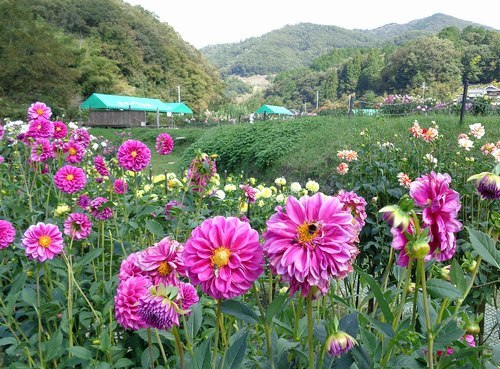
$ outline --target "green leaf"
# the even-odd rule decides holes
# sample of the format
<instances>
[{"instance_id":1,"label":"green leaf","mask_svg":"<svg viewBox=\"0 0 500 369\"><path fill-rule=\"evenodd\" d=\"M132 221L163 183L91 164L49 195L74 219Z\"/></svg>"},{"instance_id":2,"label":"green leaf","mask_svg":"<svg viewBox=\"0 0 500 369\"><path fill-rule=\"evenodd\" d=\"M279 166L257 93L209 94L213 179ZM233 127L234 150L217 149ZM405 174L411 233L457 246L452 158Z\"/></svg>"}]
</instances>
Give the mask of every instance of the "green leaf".
<instances>
[{"instance_id":1,"label":"green leaf","mask_svg":"<svg viewBox=\"0 0 500 369\"><path fill-rule=\"evenodd\" d=\"M245 331L240 331L235 335L239 335L232 345L228 348L227 352L226 361L224 367L226 369L238 369L240 368L246 353L248 332L247 330L243 330Z\"/></svg>"},{"instance_id":2,"label":"green leaf","mask_svg":"<svg viewBox=\"0 0 500 369\"><path fill-rule=\"evenodd\" d=\"M86 251L84 256L76 260L75 267L75 269L83 267L90 264L92 260L93 260L100 256L102 252L102 248L96 248L87 252Z\"/></svg>"},{"instance_id":3,"label":"green leaf","mask_svg":"<svg viewBox=\"0 0 500 369\"><path fill-rule=\"evenodd\" d=\"M465 294L467 287L467 282L465 278L465 275L462 268L456 259L453 259L452 262L450 272L450 277L451 283L455 285L462 295Z\"/></svg>"},{"instance_id":4,"label":"green leaf","mask_svg":"<svg viewBox=\"0 0 500 369\"><path fill-rule=\"evenodd\" d=\"M45 342L44 349L45 354L44 355L44 359L48 361L49 361L55 358L58 354L62 353L63 349L62 343L63 339L62 333L59 329L55 334L53 334L49 341Z\"/></svg>"},{"instance_id":5,"label":"green leaf","mask_svg":"<svg viewBox=\"0 0 500 369\"><path fill-rule=\"evenodd\" d=\"M150 369L151 367L151 357L153 361L153 362L159 358L159 351L157 347L153 345L151 348L151 352L150 353L150 348L148 347L145 348L141 355L141 365L143 369Z\"/></svg>"},{"instance_id":6,"label":"green leaf","mask_svg":"<svg viewBox=\"0 0 500 369\"><path fill-rule=\"evenodd\" d=\"M380 307L385 318L386 322L393 322L394 318L389 306L389 302L385 298L380 287L373 277L365 273L358 268L356 268L361 277L368 283Z\"/></svg>"},{"instance_id":7,"label":"green leaf","mask_svg":"<svg viewBox=\"0 0 500 369\"><path fill-rule=\"evenodd\" d=\"M496 268L500 268L500 254L496 247L495 243L492 238L483 232L471 229L466 227L469 233L469 237L471 245L478 254L484 260Z\"/></svg>"},{"instance_id":8,"label":"green leaf","mask_svg":"<svg viewBox=\"0 0 500 369\"><path fill-rule=\"evenodd\" d=\"M198 348L194 347L193 349L194 355L191 361L191 369L202 369L209 368L211 364L211 340L205 340Z\"/></svg>"},{"instance_id":9,"label":"green leaf","mask_svg":"<svg viewBox=\"0 0 500 369\"><path fill-rule=\"evenodd\" d=\"M130 367L130 366L134 365L134 362L127 358L120 358L114 363L113 367L114 369Z\"/></svg>"},{"instance_id":10,"label":"green leaf","mask_svg":"<svg viewBox=\"0 0 500 369\"><path fill-rule=\"evenodd\" d=\"M95 365L94 369L110 369L110 364L106 362L100 362L96 365Z\"/></svg>"},{"instance_id":11,"label":"green leaf","mask_svg":"<svg viewBox=\"0 0 500 369\"><path fill-rule=\"evenodd\" d=\"M29 287L27 287L22 290L21 295L23 301L32 306L36 309L38 304L37 305L36 295L36 291L33 289Z\"/></svg>"},{"instance_id":12,"label":"green leaf","mask_svg":"<svg viewBox=\"0 0 500 369\"><path fill-rule=\"evenodd\" d=\"M455 341L459 339L464 335L465 331L464 329L460 328L455 320L448 320L447 322L443 322L444 326L440 329L435 338L434 342L436 349L444 349L448 346Z\"/></svg>"},{"instance_id":13,"label":"green leaf","mask_svg":"<svg viewBox=\"0 0 500 369\"><path fill-rule=\"evenodd\" d=\"M17 340L13 337L5 337L0 339L0 346L13 345L17 345Z\"/></svg>"},{"instance_id":14,"label":"green leaf","mask_svg":"<svg viewBox=\"0 0 500 369\"><path fill-rule=\"evenodd\" d=\"M161 238L163 238L165 234L165 231L163 226L155 220L147 219L145 222L146 229L152 233L153 234Z\"/></svg>"},{"instance_id":15,"label":"green leaf","mask_svg":"<svg viewBox=\"0 0 500 369\"><path fill-rule=\"evenodd\" d=\"M229 314L248 323L253 324L258 323L259 319L255 312L247 305L241 302L233 300L224 300L221 304L221 311L225 314Z\"/></svg>"},{"instance_id":16,"label":"green leaf","mask_svg":"<svg viewBox=\"0 0 500 369\"><path fill-rule=\"evenodd\" d=\"M363 347L356 345L351 349L351 353L355 360L359 369L372 369L373 365L372 366L372 361L368 352Z\"/></svg>"},{"instance_id":17,"label":"green leaf","mask_svg":"<svg viewBox=\"0 0 500 369\"><path fill-rule=\"evenodd\" d=\"M80 346L74 346L68 348L68 352L78 358L86 360L90 360L92 359L92 355L91 351L84 347Z\"/></svg>"},{"instance_id":18,"label":"green leaf","mask_svg":"<svg viewBox=\"0 0 500 369\"><path fill-rule=\"evenodd\" d=\"M195 304L190 307L191 311L191 313L186 323L186 330L192 342L194 339L202 325L203 321L202 310L202 305L198 303L196 304Z\"/></svg>"},{"instance_id":19,"label":"green leaf","mask_svg":"<svg viewBox=\"0 0 500 369\"><path fill-rule=\"evenodd\" d=\"M452 300L458 299L462 297L462 295L458 289L454 287L451 283L444 280L438 279L430 279L427 283L427 290L432 297L437 298L448 298Z\"/></svg>"},{"instance_id":20,"label":"green leaf","mask_svg":"<svg viewBox=\"0 0 500 369\"><path fill-rule=\"evenodd\" d=\"M394 357L389 361L389 363L388 367L394 369L417 369L426 368L425 364L421 363L414 358L414 357L403 355L399 355Z\"/></svg>"},{"instance_id":21,"label":"green leaf","mask_svg":"<svg viewBox=\"0 0 500 369\"><path fill-rule=\"evenodd\" d=\"M270 325L272 321L274 316L285 308L287 304L285 302L287 299L287 295L278 295L278 296L274 298L274 299L267 309L265 319L267 324Z\"/></svg>"},{"instance_id":22,"label":"green leaf","mask_svg":"<svg viewBox=\"0 0 500 369\"><path fill-rule=\"evenodd\" d=\"M363 317L371 323L377 330L385 335L389 338L394 338L395 334L393 329L391 325L386 323L384 323L376 319L375 319L369 315L362 313L360 313Z\"/></svg>"}]
</instances>

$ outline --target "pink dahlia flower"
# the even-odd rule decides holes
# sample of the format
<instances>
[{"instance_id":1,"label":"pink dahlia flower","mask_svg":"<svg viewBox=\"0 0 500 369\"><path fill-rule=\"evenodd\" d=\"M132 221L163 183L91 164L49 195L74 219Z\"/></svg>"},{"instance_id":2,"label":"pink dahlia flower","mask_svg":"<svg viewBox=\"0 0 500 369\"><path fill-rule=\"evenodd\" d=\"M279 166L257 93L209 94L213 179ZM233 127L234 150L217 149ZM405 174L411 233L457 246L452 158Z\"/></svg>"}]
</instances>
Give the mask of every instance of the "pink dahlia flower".
<instances>
[{"instance_id":1,"label":"pink dahlia flower","mask_svg":"<svg viewBox=\"0 0 500 369\"><path fill-rule=\"evenodd\" d=\"M139 314L148 325L158 329L167 330L173 326L179 326L179 314L181 313L180 309L175 300L178 300L178 288L174 286L167 286L160 284L161 285L151 287L145 295L141 297L139 305Z\"/></svg>"},{"instance_id":2,"label":"pink dahlia flower","mask_svg":"<svg viewBox=\"0 0 500 369\"><path fill-rule=\"evenodd\" d=\"M16 233L15 229L11 223L7 221L3 220L0 220L0 249L3 249L7 247L14 241Z\"/></svg>"},{"instance_id":3,"label":"pink dahlia flower","mask_svg":"<svg viewBox=\"0 0 500 369\"><path fill-rule=\"evenodd\" d=\"M202 192L211 178L216 174L216 162L210 158L207 154L203 153L198 153L196 157L191 161L190 166L187 173L188 184L194 192Z\"/></svg>"},{"instance_id":4,"label":"pink dahlia flower","mask_svg":"<svg viewBox=\"0 0 500 369\"><path fill-rule=\"evenodd\" d=\"M173 149L174 145L174 142L171 136L167 133L162 133L157 136L156 141L156 148L157 152L161 155L167 155L171 153Z\"/></svg>"},{"instance_id":5,"label":"pink dahlia flower","mask_svg":"<svg viewBox=\"0 0 500 369\"><path fill-rule=\"evenodd\" d=\"M115 299L115 317L118 323L122 325L122 328L136 330L149 327L139 313L140 303L140 299L148 293L148 289L151 285L151 281L147 278L142 276L134 276L119 282Z\"/></svg>"},{"instance_id":6,"label":"pink dahlia flower","mask_svg":"<svg viewBox=\"0 0 500 369\"><path fill-rule=\"evenodd\" d=\"M342 331L340 331L333 334L328 337L325 343L326 349L330 356L340 356L345 353L351 350L353 346L357 344L356 340L352 336Z\"/></svg>"},{"instance_id":7,"label":"pink dahlia flower","mask_svg":"<svg viewBox=\"0 0 500 369\"><path fill-rule=\"evenodd\" d=\"M175 215L171 208L174 208L181 209L181 212L185 207L180 201L176 200L170 200L165 206L165 215L168 220L170 220L174 219Z\"/></svg>"},{"instance_id":8,"label":"pink dahlia flower","mask_svg":"<svg viewBox=\"0 0 500 369\"><path fill-rule=\"evenodd\" d=\"M57 171L54 177L54 182L57 188L63 192L68 193L75 193L81 191L85 187L86 183L86 176L83 169L69 165L65 165Z\"/></svg>"},{"instance_id":9,"label":"pink dahlia flower","mask_svg":"<svg viewBox=\"0 0 500 369\"><path fill-rule=\"evenodd\" d=\"M244 194L247 199L247 201L251 203L255 203L256 198L257 190L252 187L248 184L244 185L240 185L240 187L242 190Z\"/></svg>"},{"instance_id":10,"label":"pink dahlia flower","mask_svg":"<svg viewBox=\"0 0 500 369\"><path fill-rule=\"evenodd\" d=\"M98 197L89 202L89 206L91 214L93 217L99 220L105 220L110 219L113 215L112 209L106 205L108 201L106 198L102 197Z\"/></svg>"},{"instance_id":11,"label":"pink dahlia flower","mask_svg":"<svg viewBox=\"0 0 500 369\"><path fill-rule=\"evenodd\" d=\"M40 262L43 262L48 259L52 259L57 255L61 253L63 248L63 241L62 234L56 225L50 224L39 223L31 226L26 230L22 239L22 243L25 248L26 255L31 259L35 259Z\"/></svg>"},{"instance_id":12,"label":"pink dahlia flower","mask_svg":"<svg viewBox=\"0 0 500 369\"><path fill-rule=\"evenodd\" d=\"M126 259L123 260L121 264L118 277L120 282L125 280L131 277L141 276L146 277L150 279L146 272L141 269L138 264L138 256L141 252L134 252L136 253L129 254Z\"/></svg>"},{"instance_id":13,"label":"pink dahlia flower","mask_svg":"<svg viewBox=\"0 0 500 369\"><path fill-rule=\"evenodd\" d=\"M147 272L152 279L154 284L157 285L161 283L166 284L178 284L178 275L185 276L186 272L185 271L184 263L181 257L183 248L182 244L167 237L166 237L157 243L141 252L138 256L138 265L143 271Z\"/></svg>"},{"instance_id":14,"label":"pink dahlia flower","mask_svg":"<svg viewBox=\"0 0 500 369\"><path fill-rule=\"evenodd\" d=\"M54 157L53 147L49 139L45 138L36 138L34 142L33 141L31 145L31 149L30 160L36 162L44 162L49 159Z\"/></svg>"},{"instance_id":15,"label":"pink dahlia flower","mask_svg":"<svg viewBox=\"0 0 500 369\"><path fill-rule=\"evenodd\" d=\"M86 151L80 144L74 141L69 141L63 145L63 150L66 154L67 152L66 162L73 164L76 163L80 163L83 159L85 155Z\"/></svg>"},{"instance_id":16,"label":"pink dahlia flower","mask_svg":"<svg viewBox=\"0 0 500 369\"><path fill-rule=\"evenodd\" d=\"M54 128L53 137L55 139L64 139L66 136L68 132L68 129L65 123L61 121L54 121L53 124Z\"/></svg>"},{"instance_id":17,"label":"pink dahlia flower","mask_svg":"<svg viewBox=\"0 0 500 369\"><path fill-rule=\"evenodd\" d=\"M282 277L284 281L290 283L290 293L294 294L300 288L303 296L308 296L310 289L314 288L314 297L317 292L326 293L329 287L331 278L342 278L352 271L352 262L358 250L352 243L357 234L353 221L353 216L348 212L343 210L343 205L337 198L317 193L310 197L306 195L297 200L294 196L288 197L285 208L278 206L275 212L267 222L267 230L263 233L264 241L263 248L273 270Z\"/></svg>"},{"instance_id":18,"label":"pink dahlia flower","mask_svg":"<svg viewBox=\"0 0 500 369\"><path fill-rule=\"evenodd\" d=\"M70 134L70 140L74 141L78 143L85 149L87 149L90 143L90 136L86 129L82 128L75 128Z\"/></svg>"},{"instance_id":19,"label":"pink dahlia flower","mask_svg":"<svg viewBox=\"0 0 500 369\"><path fill-rule=\"evenodd\" d=\"M31 104L31 105L28 109L28 115L30 119L44 118L44 119L48 120L52 114L50 107L49 107L45 104L41 102L36 102Z\"/></svg>"},{"instance_id":20,"label":"pink dahlia flower","mask_svg":"<svg viewBox=\"0 0 500 369\"><path fill-rule=\"evenodd\" d=\"M69 236L76 240L81 240L87 238L90 234L92 229L92 225L90 220L86 214L80 213L73 213L69 215L64 223L64 234Z\"/></svg>"},{"instance_id":21,"label":"pink dahlia flower","mask_svg":"<svg viewBox=\"0 0 500 369\"><path fill-rule=\"evenodd\" d=\"M90 197L89 199L88 195L83 194L79 196L77 200L77 204L80 208L85 209L89 206L90 202Z\"/></svg>"},{"instance_id":22,"label":"pink dahlia flower","mask_svg":"<svg viewBox=\"0 0 500 369\"><path fill-rule=\"evenodd\" d=\"M459 210L461 206L459 200L459 193L449 188L451 177L447 174L438 174L432 172L413 181L410 186L410 195L414 200L415 204L423 209L422 217L423 221L423 227L430 227L430 250L433 257L440 261L448 260L454 255L456 247L456 242L455 233L461 230L462 224L456 219Z\"/></svg>"},{"instance_id":23,"label":"pink dahlia flower","mask_svg":"<svg viewBox=\"0 0 500 369\"><path fill-rule=\"evenodd\" d=\"M151 158L151 153L149 149L143 142L135 140L126 140L119 148L117 154L117 158L119 163L125 170L129 170L135 172L141 171L148 166Z\"/></svg>"},{"instance_id":24,"label":"pink dahlia flower","mask_svg":"<svg viewBox=\"0 0 500 369\"><path fill-rule=\"evenodd\" d=\"M52 122L46 119L42 118L38 118L29 122L28 130L27 135L34 138L52 138L54 131L54 126Z\"/></svg>"},{"instance_id":25,"label":"pink dahlia flower","mask_svg":"<svg viewBox=\"0 0 500 369\"><path fill-rule=\"evenodd\" d=\"M5 129L1 123L0 125L0 140L2 139L5 133Z\"/></svg>"},{"instance_id":26,"label":"pink dahlia flower","mask_svg":"<svg viewBox=\"0 0 500 369\"><path fill-rule=\"evenodd\" d=\"M185 310L189 309L192 305L196 304L199 300L196 289L193 285L189 283L181 282L178 285L179 290L178 292L180 309L181 308Z\"/></svg>"},{"instance_id":27,"label":"pink dahlia flower","mask_svg":"<svg viewBox=\"0 0 500 369\"><path fill-rule=\"evenodd\" d=\"M114 192L117 194L126 194L128 190L128 185L125 180L120 179L116 179L113 183Z\"/></svg>"},{"instance_id":28,"label":"pink dahlia flower","mask_svg":"<svg viewBox=\"0 0 500 369\"><path fill-rule=\"evenodd\" d=\"M110 175L109 171L106 166L104 159L101 155L97 155L94 159L94 166L97 172L102 176L108 176Z\"/></svg>"},{"instance_id":29,"label":"pink dahlia flower","mask_svg":"<svg viewBox=\"0 0 500 369\"><path fill-rule=\"evenodd\" d=\"M244 294L251 288L252 284L262 274L264 261L262 249L259 240L258 232L251 228L249 224L234 217L227 217L217 216L206 220L193 230L191 236L187 241L182 256L191 282L196 285L200 285L204 292L215 299L230 299Z\"/></svg>"},{"instance_id":30,"label":"pink dahlia flower","mask_svg":"<svg viewBox=\"0 0 500 369\"><path fill-rule=\"evenodd\" d=\"M349 168L348 164L343 162L344 163L340 163L337 167L336 170L338 174L343 175L347 174Z\"/></svg>"},{"instance_id":31,"label":"pink dahlia flower","mask_svg":"<svg viewBox=\"0 0 500 369\"><path fill-rule=\"evenodd\" d=\"M363 197L359 196L354 192L348 192L344 190L340 190L340 192L335 196L343 205L343 210L351 213L355 221L355 226L358 233L359 233L365 224L365 220L367 216L366 212L366 208L367 202Z\"/></svg>"}]
</instances>

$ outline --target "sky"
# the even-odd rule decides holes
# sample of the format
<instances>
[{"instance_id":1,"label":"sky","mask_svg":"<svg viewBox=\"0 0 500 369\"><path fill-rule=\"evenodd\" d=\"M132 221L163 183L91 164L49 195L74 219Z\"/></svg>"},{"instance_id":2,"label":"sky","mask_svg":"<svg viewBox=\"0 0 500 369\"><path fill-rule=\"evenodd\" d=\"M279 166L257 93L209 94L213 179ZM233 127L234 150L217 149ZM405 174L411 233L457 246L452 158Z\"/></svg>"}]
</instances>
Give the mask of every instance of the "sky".
<instances>
[{"instance_id":1,"label":"sky","mask_svg":"<svg viewBox=\"0 0 500 369\"><path fill-rule=\"evenodd\" d=\"M324 25L331 25L349 29L373 29L391 23L403 24L413 20L427 17L440 12L460 19L474 22L500 30L500 19L497 0L484 0L476 2L469 0L416 0L412 1L366 0L252 0L244 1L226 0L124 0L133 5L139 5L157 15L160 21L168 23L187 42L198 48L214 44L239 42L250 37L256 37L285 26L305 22Z\"/></svg>"}]
</instances>

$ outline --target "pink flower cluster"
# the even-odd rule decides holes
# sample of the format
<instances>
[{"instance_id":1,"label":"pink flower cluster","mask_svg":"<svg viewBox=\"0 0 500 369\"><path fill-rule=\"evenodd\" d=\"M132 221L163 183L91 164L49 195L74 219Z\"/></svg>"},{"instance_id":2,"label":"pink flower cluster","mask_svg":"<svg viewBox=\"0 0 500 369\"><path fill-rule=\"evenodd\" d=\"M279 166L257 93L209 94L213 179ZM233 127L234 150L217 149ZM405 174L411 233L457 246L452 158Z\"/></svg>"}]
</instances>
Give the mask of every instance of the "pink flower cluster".
<instances>
[{"instance_id":1,"label":"pink flower cluster","mask_svg":"<svg viewBox=\"0 0 500 369\"><path fill-rule=\"evenodd\" d=\"M189 308L198 301L196 290L191 284L181 281L180 278L186 276L184 263L181 257L183 245L165 236L161 241L142 251L131 254L122 262L119 273L119 283L115 297L115 317L123 328L134 330L151 327L166 330L175 325L179 325L179 315L184 314L189 314Z\"/></svg>"},{"instance_id":2,"label":"pink flower cluster","mask_svg":"<svg viewBox=\"0 0 500 369\"><path fill-rule=\"evenodd\" d=\"M306 195L298 199L292 196L288 197L285 208L278 206L275 212L267 222L267 229L263 235L264 241L263 248L273 272L281 276L283 281L290 283L290 294L300 290L303 296L307 296L311 292L315 297L319 294L325 294L329 288L331 278L343 278L353 270L352 263L359 251L354 244L358 237L358 223L351 213L352 205L360 219L364 217L363 201L355 196L343 194L345 204L338 198L317 193L310 197ZM344 211L344 206L351 209Z\"/></svg>"},{"instance_id":3,"label":"pink flower cluster","mask_svg":"<svg viewBox=\"0 0 500 369\"><path fill-rule=\"evenodd\" d=\"M342 160L346 160L348 162L354 161L358 160L358 156L356 151L352 150L341 150L337 152L337 155L338 159Z\"/></svg>"},{"instance_id":4,"label":"pink flower cluster","mask_svg":"<svg viewBox=\"0 0 500 369\"><path fill-rule=\"evenodd\" d=\"M443 174L432 172L431 173L418 178L410 184L410 190L409 195L413 200L415 205L421 209L422 213L422 220L421 229L429 229L429 245L430 249L429 253L424 260L428 260L434 258L439 261L444 261L449 259L454 255L456 248L456 238L455 234L461 229L462 225L457 219L458 213L460 209L460 194L449 187L452 178L447 174ZM398 265L407 267L409 258L406 252L405 248L408 242L405 232L408 232L411 236L415 231L415 225L411 219L404 227L400 225L391 228L391 232L393 235L392 247L400 252L398 260Z\"/></svg>"}]
</instances>

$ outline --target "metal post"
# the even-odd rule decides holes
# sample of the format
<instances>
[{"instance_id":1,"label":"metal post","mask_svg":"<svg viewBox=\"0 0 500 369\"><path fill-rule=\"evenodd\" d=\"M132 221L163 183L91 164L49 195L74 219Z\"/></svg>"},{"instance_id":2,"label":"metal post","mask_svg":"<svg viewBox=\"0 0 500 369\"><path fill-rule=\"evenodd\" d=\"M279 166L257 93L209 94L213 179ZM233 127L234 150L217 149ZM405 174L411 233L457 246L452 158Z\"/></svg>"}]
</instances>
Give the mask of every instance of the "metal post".
<instances>
[{"instance_id":1,"label":"metal post","mask_svg":"<svg viewBox=\"0 0 500 369\"><path fill-rule=\"evenodd\" d=\"M352 100L352 96L350 95L349 94L348 106L349 104L348 109L348 116L351 118L353 114L352 104L353 104Z\"/></svg>"},{"instance_id":2,"label":"metal post","mask_svg":"<svg viewBox=\"0 0 500 369\"><path fill-rule=\"evenodd\" d=\"M464 83L464 87L462 99L462 103L460 116L460 120L459 124L462 125L465 113L465 109L468 91L468 80L465 80Z\"/></svg>"},{"instance_id":3,"label":"metal post","mask_svg":"<svg viewBox=\"0 0 500 369\"><path fill-rule=\"evenodd\" d=\"M319 108L319 91L316 91L316 110L320 109Z\"/></svg>"},{"instance_id":4,"label":"metal post","mask_svg":"<svg viewBox=\"0 0 500 369\"><path fill-rule=\"evenodd\" d=\"M159 108L157 108L156 115L156 128L160 128L160 121Z\"/></svg>"},{"instance_id":5,"label":"metal post","mask_svg":"<svg viewBox=\"0 0 500 369\"><path fill-rule=\"evenodd\" d=\"M180 86L177 86L178 98L178 102L180 103L181 102L180 93Z\"/></svg>"}]
</instances>

